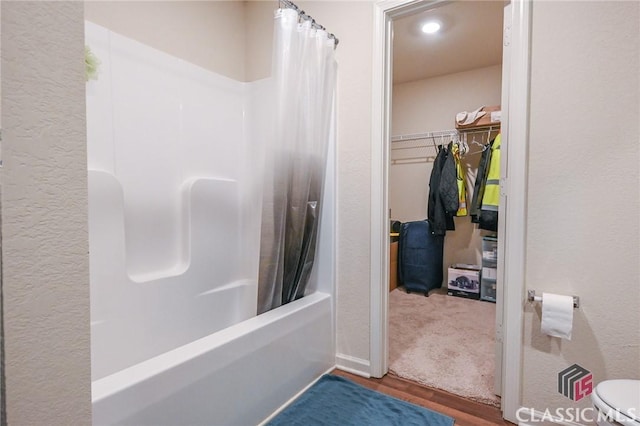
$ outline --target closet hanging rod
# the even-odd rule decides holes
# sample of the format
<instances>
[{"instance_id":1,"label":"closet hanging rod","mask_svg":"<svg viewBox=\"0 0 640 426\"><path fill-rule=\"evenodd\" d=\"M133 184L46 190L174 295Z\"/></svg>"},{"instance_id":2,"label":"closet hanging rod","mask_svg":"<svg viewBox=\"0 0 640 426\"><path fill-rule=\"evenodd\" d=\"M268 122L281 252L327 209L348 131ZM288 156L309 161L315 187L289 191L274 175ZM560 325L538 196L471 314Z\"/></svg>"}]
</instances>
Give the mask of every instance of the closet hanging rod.
<instances>
[{"instance_id":1,"label":"closet hanging rod","mask_svg":"<svg viewBox=\"0 0 640 426\"><path fill-rule=\"evenodd\" d=\"M287 8L294 9L299 15L301 19L305 20L310 21L313 28L325 31L327 31L328 37L334 40L335 44L334 48L338 48L337 47L339 43L339 39L332 33L328 33L328 32L325 27L317 23L313 17L305 13L305 11L299 8L296 4L289 0L279 0L280 8Z\"/></svg>"},{"instance_id":2,"label":"closet hanging rod","mask_svg":"<svg viewBox=\"0 0 640 426\"><path fill-rule=\"evenodd\" d=\"M488 127L471 130L467 131L451 130L440 131L421 133L403 135L391 136L391 142L398 142L416 140L436 138L448 136L456 136L462 134L485 134L488 132L500 131L500 126L488 126Z\"/></svg>"},{"instance_id":3,"label":"closet hanging rod","mask_svg":"<svg viewBox=\"0 0 640 426\"><path fill-rule=\"evenodd\" d=\"M390 137L392 142L397 142L413 140L433 138L435 137L454 136L458 134L457 130L444 130L446 131L441 131L422 133L411 134L394 136Z\"/></svg>"},{"instance_id":4,"label":"closet hanging rod","mask_svg":"<svg viewBox=\"0 0 640 426\"><path fill-rule=\"evenodd\" d=\"M420 157L410 157L398 159L395 159L391 160L391 164L394 165L415 164L420 163L427 163L434 162L436 157L434 156L422 156Z\"/></svg>"}]
</instances>

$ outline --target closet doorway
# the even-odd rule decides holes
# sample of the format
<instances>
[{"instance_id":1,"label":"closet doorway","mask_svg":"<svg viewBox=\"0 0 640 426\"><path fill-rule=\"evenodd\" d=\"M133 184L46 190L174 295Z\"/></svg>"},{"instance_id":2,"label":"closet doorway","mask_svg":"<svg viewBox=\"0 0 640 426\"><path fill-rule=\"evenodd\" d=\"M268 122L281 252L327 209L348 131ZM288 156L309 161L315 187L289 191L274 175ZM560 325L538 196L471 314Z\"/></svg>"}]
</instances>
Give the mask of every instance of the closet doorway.
<instances>
[{"instance_id":1,"label":"closet doorway","mask_svg":"<svg viewBox=\"0 0 640 426\"><path fill-rule=\"evenodd\" d=\"M372 222L371 375L380 377L390 368L403 377L407 363L431 363L436 367L421 377L408 377L416 381L434 385L427 375L441 376L459 350L471 351L455 344L430 354L438 359L412 359L424 354L419 349L428 345L429 336L411 336L411 327L403 327L408 336L389 336L399 328L389 321L402 321L402 309L409 309L410 299L426 306L409 312L434 311L433 306L452 304L451 316L444 307L438 315L445 317L436 333L450 337L478 321L488 323L495 319L496 329L489 332L495 336L495 381L485 382L485 390L504 395L501 404L505 418L513 420L520 403L520 349L522 319L524 231L528 86L529 30L530 4L517 1L506 7L503 2L407 1L402 3L384 2L376 6L377 39L374 78L374 108L372 188ZM468 157L463 156L461 163L468 176L467 186L472 193L480 150L496 135L495 128L482 128L483 133L454 132L457 112L471 112L482 105L501 110L502 151L499 231L496 306L488 302L447 296L447 268L451 263L483 264L483 236L488 233L477 230L467 217L455 218L456 231L447 232L444 254L443 289L432 293L432 297L389 292L390 257L389 242L390 219L407 222L424 220L427 216L427 199L430 170L437 152L433 145L446 144L453 139L466 143ZM392 53L403 51L397 44L407 35L414 38L424 36L422 43L427 53L410 52L409 66L403 66ZM441 33L433 34L430 42L420 31L430 17L441 25ZM412 312L404 321L414 324L418 333L435 318L419 319ZM460 379L467 374L458 359L457 369ZM454 39L457 32L460 39L447 46L447 37ZM414 351L402 355L403 348L392 345L406 346ZM505 150L505 143L513 139L519 141ZM444 339L435 344L442 346L448 344ZM504 43L504 64L501 50ZM508 176L510 187L504 185ZM486 350L484 356L494 355ZM428 74L419 74L425 68Z\"/></svg>"},{"instance_id":2,"label":"closet doorway","mask_svg":"<svg viewBox=\"0 0 640 426\"><path fill-rule=\"evenodd\" d=\"M484 210L482 194L491 181L487 179L490 162L499 164L499 153L491 148L500 130L499 114L502 94L502 33L504 4L496 1L453 2L393 20L393 56L391 132L388 196L391 222L389 319L389 371L397 376L489 405L500 406L500 384L496 384L495 362L497 211ZM427 240L424 249L415 249L421 240ZM396 227L401 228L400 241L396 241ZM456 205L454 211L445 205L452 203ZM394 288L397 274L399 288Z\"/></svg>"}]
</instances>

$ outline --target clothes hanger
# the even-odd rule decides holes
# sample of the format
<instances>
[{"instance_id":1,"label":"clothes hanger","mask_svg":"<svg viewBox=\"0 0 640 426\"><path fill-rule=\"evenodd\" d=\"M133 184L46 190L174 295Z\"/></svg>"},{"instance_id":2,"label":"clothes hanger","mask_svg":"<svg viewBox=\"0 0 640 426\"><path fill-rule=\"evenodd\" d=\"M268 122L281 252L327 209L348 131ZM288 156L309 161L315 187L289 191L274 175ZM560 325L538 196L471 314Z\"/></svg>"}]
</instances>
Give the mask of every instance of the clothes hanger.
<instances>
[{"instance_id":1,"label":"clothes hanger","mask_svg":"<svg viewBox=\"0 0 640 426\"><path fill-rule=\"evenodd\" d=\"M431 135L432 143L432 145L437 154L439 152L438 145L436 145L436 140L434 135Z\"/></svg>"},{"instance_id":2,"label":"clothes hanger","mask_svg":"<svg viewBox=\"0 0 640 426\"><path fill-rule=\"evenodd\" d=\"M468 135L465 133L463 137L462 145L461 150L461 156L463 156L470 152L469 146L467 141L468 139Z\"/></svg>"},{"instance_id":3,"label":"clothes hanger","mask_svg":"<svg viewBox=\"0 0 640 426\"><path fill-rule=\"evenodd\" d=\"M491 144L490 145L491 139L491 133L495 130L492 125L487 132L486 141L485 145L480 142L475 141L475 137L473 143L477 145L482 147L482 152L490 148Z\"/></svg>"},{"instance_id":4,"label":"clothes hanger","mask_svg":"<svg viewBox=\"0 0 640 426\"><path fill-rule=\"evenodd\" d=\"M477 141L474 133L474 136L472 138L471 144L476 145L482 148L485 148L485 144L481 144L483 143Z\"/></svg>"}]
</instances>

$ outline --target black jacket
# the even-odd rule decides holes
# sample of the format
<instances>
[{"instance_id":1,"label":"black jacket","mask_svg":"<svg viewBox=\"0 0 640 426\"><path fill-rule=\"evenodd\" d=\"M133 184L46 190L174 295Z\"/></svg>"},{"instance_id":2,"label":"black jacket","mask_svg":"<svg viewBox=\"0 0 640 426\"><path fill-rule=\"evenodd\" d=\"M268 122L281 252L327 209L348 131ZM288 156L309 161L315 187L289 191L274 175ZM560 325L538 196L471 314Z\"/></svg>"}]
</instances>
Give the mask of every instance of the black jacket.
<instances>
[{"instance_id":1,"label":"black jacket","mask_svg":"<svg viewBox=\"0 0 640 426\"><path fill-rule=\"evenodd\" d=\"M455 229L453 218L457 211L458 207L458 199L457 178L454 159L450 149L452 145L450 142L448 149L444 149L440 145L433 167L430 178L429 187L428 210L428 218L433 235L445 235L446 231Z\"/></svg>"}]
</instances>

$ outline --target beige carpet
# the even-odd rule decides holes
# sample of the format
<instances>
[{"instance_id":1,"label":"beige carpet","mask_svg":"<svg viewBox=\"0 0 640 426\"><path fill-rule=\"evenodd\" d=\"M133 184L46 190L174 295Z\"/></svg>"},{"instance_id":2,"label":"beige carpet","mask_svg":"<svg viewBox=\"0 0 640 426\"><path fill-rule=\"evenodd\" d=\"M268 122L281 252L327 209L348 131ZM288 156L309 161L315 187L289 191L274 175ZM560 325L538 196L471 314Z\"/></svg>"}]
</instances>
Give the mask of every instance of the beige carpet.
<instances>
[{"instance_id":1,"label":"beige carpet","mask_svg":"<svg viewBox=\"0 0 640 426\"><path fill-rule=\"evenodd\" d=\"M483 301L466 299L447 295L445 290L439 289L427 297L421 294L407 294L401 287L390 292L389 309L389 361L390 371L399 376L427 386L441 389L483 403L499 406L499 398L493 394L494 380L494 354L495 304Z\"/></svg>"}]
</instances>

